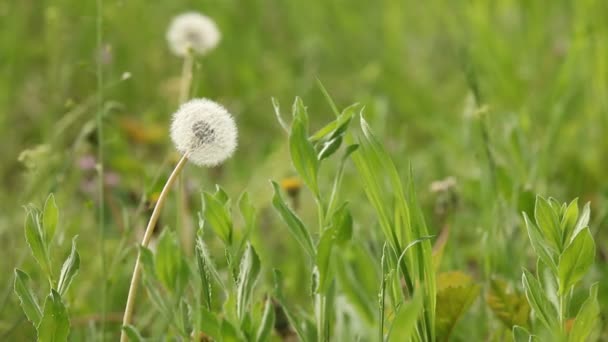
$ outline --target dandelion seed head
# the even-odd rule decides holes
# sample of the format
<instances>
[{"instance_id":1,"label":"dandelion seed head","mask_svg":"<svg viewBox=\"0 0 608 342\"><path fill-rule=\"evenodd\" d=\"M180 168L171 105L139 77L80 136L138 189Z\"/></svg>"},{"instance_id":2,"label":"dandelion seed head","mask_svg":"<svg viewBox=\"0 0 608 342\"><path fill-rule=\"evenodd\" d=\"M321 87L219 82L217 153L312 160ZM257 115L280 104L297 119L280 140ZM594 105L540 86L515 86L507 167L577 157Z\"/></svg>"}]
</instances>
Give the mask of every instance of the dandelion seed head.
<instances>
[{"instance_id":1,"label":"dandelion seed head","mask_svg":"<svg viewBox=\"0 0 608 342\"><path fill-rule=\"evenodd\" d=\"M232 156L237 145L237 129L233 118L224 107L213 101L206 99L193 99L183 105L174 113L171 128L171 138L178 151L183 154L188 154L188 159L195 164L202 166L215 166Z\"/></svg>"},{"instance_id":2,"label":"dandelion seed head","mask_svg":"<svg viewBox=\"0 0 608 342\"><path fill-rule=\"evenodd\" d=\"M170 49L176 56L184 56L188 54L189 48L196 54L204 55L217 46L221 38L221 35L215 23L211 18L196 12L189 12L175 16L170 24L166 36Z\"/></svg>"}]
</instances>

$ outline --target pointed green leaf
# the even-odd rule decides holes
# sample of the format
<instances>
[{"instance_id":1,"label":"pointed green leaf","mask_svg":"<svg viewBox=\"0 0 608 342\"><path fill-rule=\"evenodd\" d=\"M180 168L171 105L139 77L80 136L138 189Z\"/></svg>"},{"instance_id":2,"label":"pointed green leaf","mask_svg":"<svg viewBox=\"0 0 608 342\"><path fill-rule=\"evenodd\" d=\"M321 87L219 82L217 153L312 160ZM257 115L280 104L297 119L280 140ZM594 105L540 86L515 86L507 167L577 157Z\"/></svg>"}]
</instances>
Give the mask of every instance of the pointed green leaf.
<instances>
[{"instance_id":1,"label":"pointed green leaf","mask_svg":"<svg viewBox=\"0 0 608 342\"><path fill-rule=\"evenodd\" d=\"M51 290L51 294L48 295L45 301L42 319L37 329L38 335L38 341L46 342L67 341L70 327L69 317L65 306L62 301L61 296L55 290Z\"/></svg>"},{"instance_id":2,"label":"pointed green leaf","mask_svg":"<svg viewBox=\"0 0 608 342\"><path fill-rule=\"evenodd\" d=\"M390 332L388 341L393 342L410 340L413 335L418 318L422 312L423 302L421 294L419 292L410 302L403 304L397 313L392 323Z\"/></svg>"},{"instance_id":3,"label":"pointed green leaf","mask_svg":"<svg viewBox=\"0 0 608 342\"><path fill-rule=\"evenodd\" d=\"M30 322L34 323L34 326L38 326L42 316L42 311L39 305L36 297L30 285L31 280L28 274L16 268L15 270L14 290L18 297L22 308Z\"/></svg>"},{"instance_id":4,"label":"pointed green leaf","mask_svg":"<svg viewBox=\"0 0 608 342\"><path fill-rule=\"evenodd\" d=\"M559 260L558 273L560 287L559 289L561 294L565 293L583 277L594 263L595 255L595 246L593 238L588 228L584 228L574 238L564 251Z\"/></svg>"},{"instance_id":5,"label":"pointed green leaf","mask_svg":"<svg viewBox=\"0 0 608 342\"><path fill-rule=\"evenodd\" d=\"M588 227L589 222L590 218L590 202L586 203L581 214L580 215L575 227L570 237L574 237L578 235L584 228Z\"/></svg>"},{"instance_id":6,"label":"pointed green leaf","mask_svg":"<svg viewBox=\"0 0 608 342\"><path fill-rule=\"evenodd\" d=\"M564 246L566 246L569 244L577 222L579 213L578 204L578 199L574 199L576 200L571 201L565 210L564 214L561 221L562 239Z\"/></svg>"},{"instance_id":7,"label":"pointed green leaf","mask_svg":"<svg viewBox=\"0 0 608 342\"><path fill-rule=\"evenodd\" d=\"M560 251L562 248L562 236L557 213L547 200L540 196L537 197L535 208L535 219L538 226L543 234L543 238L553 247Z\"/></svg>"},{"instance_id":8,"label":"pointed green leaf","mask_svg":"<svg viewBox=\"0 0 608 342\"><path fill-rule=\"evenodd\" d=\"M237 289L237 316L241 321L245 319L245 315L249 310L249 305L254 286L258 278L261 267L259 258L255 251L255 249L249 244L246 249L241 261Z\"/></svg>"},{"instance_id":9,"label":"pointed green leaf","mask_svg":"<svg viewBox=\"0 0 608 342\"><path fill-rule=\"evenodd\" d=\"M519 326L515 325L517 326L513 326L512 332L513 336L513 341L516 342L535 342L539 339L535 336L530 334L524 327Z\"/></svg>"},{"instance_id":10,"label":"pointed green leaf","mask_svg":"<svg viewBox=\"0 0 608 342\"><path fill-rule=\"evenodd\" d=\"M144 340L139 331L132 325L127 325L122 327L122 330L126 333L129 340L129 341L136 342L143 342Z\"/></svg>"},{"instance_id":11,"label":"pointed green leaf","mask_svg":"<svg viewBox=\"0 0 608 342\"><path fill-rule=\"evenodd\" d=\"M47 248L46 240L43 233L40 221L40 214L38 210L30 206L27 211L25 226L25 233L27 242L34 257L48 278L52 280L52 275L51 264Z\"/></svg>"},{"instance_id":12,"label":"pointed green leaf","mask_svg":"<svg viewBox=\"0 0 608 342\"><path fill-rule=\"evenodd\" d=\"M183 256L181 250L174 233L168 230L164 230L159 239L156 253L154 261L155 265L155 270L158 278L167 290L180 295L187 284L189 273L188 265Z\"/></svg>"},{"instance_id":13,"label":"pointed green leaf","mask_svg":"<svg viewBox=\"0 0 608 342\"><path fill-rule=\"evenodd\" d=\"M80 258L79 254L76 249L76 244L77 236L75 236L72 241L72 246L70 254L63 264L59 278L58 284L57 288L60 295L64 295L69 287L73 279L78 272L80 264Z\"/></svg>"},{"instance_id":14,"label":"pointed green leaf","mask_svg":"<svg viewBox=\"0 0 608 342\"><path fill-rule=\"evenodd\" d=\"M527 230L530 241L533 248L536 253L540 259L545 265L549 267L555 272L557 272L556 256L556 252L543 238L542 233L538 227L530 220L524 211L523 215Z\"/></svg>"},{"instance_id":15,"label":"pointed green leaf","mask_svg":"<svg viewBox=\"0 0 608 342\"><path fill-rule=\"evenodd\" d=\"M315 292L318 293L325 294L329 288L329 286L334 277L331 268L331 253L333 245L335 241L335 228L325 229L322 235L317 246L317 253L315 261L317 275L318 277Z\"/></svg>"},{"instance_id":16,"label":"pointed green leaf","mask_svg":"<svg viewBox=\"0 0 608 342\"><path fill-rule=\"evenodd\" d=\"M293 165L306 184L318 198L319 192L317 181L317 176L319 164L317 158L314 148L308 139L307 132L308 120L302 105L296 105L293 121L289 137L289 148Z\"/></svg>"},{"instance_id":17,"label":"pointed green leaf","mask_svg":"<svg viewBox=\"0 0 608 342\"><path fill-rule=\"evenodd\" d=\"M209 223L214 231L226 245L231 245L232 241L233 224L229 213L223 203L212 195L206 192L203 193L204 203L204 217L207 223Z\"/></svg>"},{"instance_id":18,"label":"pointed green leaf","mask_svg":"<svg viewBox=\"0 0 608 342\"><path fill-rule=\"evenodd\" d=\"M264 310L261 321L258 328L256 336L256 342L265 342L270 340L271 334L274 327L275 321L275 313L274 306L272 302L272 298L268 295L265 305Z\"/></svg>"},{"instance_id":19,"label":"pointed green leaf","mask_svg":"<svg viewBox=\"0 0 608 342\"><path fill-rule=\"evenodd\" d=\"M546 295L539 281L528 271L524 269L522 276L522 281L526 297L531 306L534 310L537 316L546 327L550 330L557 326L557 311Z\"/></svg>"},{"instance_id":20,"label":"pointed green leaf","mask_svg":"<svg viewBox=\"0 0 608 342\"><path fill-rule=\"evenodd\" d=\"M569 336L569 341L571 342L586 341L588 337L600 320L600 306L597 298L598 292L598 283L594 283L591 288L589 296L582 305L576 317Z\"/></svg>"},{"instance_id":21,"label":"pointed green leaf","mask_svg":"<svg viewBox=\"0 0 608 342\"><path fill-rule=\"evenodd\" d=\"M287 225L291 234L305 251L311 258L315 256L314 246L309 232L305 227L301 220L298 217L287 205L281 195L279 185L275 182L271 182L274 190L274 193L272 201L273 206L278 212L283 220Z\"/></svg>"},{"instance_id":22,"label":"pointed green leaf","mask_svg":"<svg viewBox=\"0 0 608 342\"><path fill-rule=\"evenodd\" d=\"M51 241L55 233L58 221L59 214L54 195L50 194L47 198L44 206L43 215L43 226L45 234L47 245Z\"/></svg>"}]
</instances>

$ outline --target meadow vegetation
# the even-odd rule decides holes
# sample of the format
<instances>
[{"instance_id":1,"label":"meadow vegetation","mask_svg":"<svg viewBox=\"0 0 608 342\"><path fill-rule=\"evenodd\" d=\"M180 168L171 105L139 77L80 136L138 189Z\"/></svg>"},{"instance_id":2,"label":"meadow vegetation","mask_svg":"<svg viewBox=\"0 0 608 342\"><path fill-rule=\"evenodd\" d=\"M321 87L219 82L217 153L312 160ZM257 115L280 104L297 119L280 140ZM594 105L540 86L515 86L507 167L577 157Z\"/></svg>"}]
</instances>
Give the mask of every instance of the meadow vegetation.
<instances>
[{"instance_id":1,"label":"meadow vegetation","mask_svg":"<svg viewBox=\"0 0 608 342\"><path fill-rule=\"evenodd\" d=\"M604 179L608 163L608 3L600 0L530 2L509 0L493 1L328 0L324 1L89 1L59 0L50 2L14 1L0 3L0 182L0 249L0 340L83 341L147 340L242 341L594 341L608 339L606 317L608 305L607 268L608 184ZM204 13L202 34L181 45L179 31L166 33L176 15L192 11ZM202 23L195 14L185 26Z\"/></svg>"}]
</instances>

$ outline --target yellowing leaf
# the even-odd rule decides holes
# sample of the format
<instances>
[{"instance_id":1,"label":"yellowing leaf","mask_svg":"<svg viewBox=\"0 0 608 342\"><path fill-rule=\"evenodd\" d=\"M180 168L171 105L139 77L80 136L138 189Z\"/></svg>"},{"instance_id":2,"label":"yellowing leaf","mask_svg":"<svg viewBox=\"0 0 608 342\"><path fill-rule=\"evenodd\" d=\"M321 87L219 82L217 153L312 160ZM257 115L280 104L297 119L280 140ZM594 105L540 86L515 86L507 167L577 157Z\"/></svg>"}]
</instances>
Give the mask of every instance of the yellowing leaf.
<instances>
[{"instance_id":1,"label":"yellowing leaf","mask_svg":"<svg viewBox=\"0 0 608 342\"><path fill-rule=\"evenodd\" d=\"M462 272L456 271L438 274L437 279L436 333L438 341L447 341L457 322L468 310L479 294L480 286L473 283L473 279L469 276Z\"/></svg>"},{"instance_id":2,"label":"yellowing leaf","mask_svg":"<svg viewBox=\"0 0 608 342\"><path fill-rule=\"evenodd\" d=\"M492 279L490 283L490 290L487 294L486 298L486 302L496 316L509 328L511 328L516 325L522 327L527 327L531 309L524 294L520 293L509 287L505 281L498 279Z\"/></svg>"}]
</instances>

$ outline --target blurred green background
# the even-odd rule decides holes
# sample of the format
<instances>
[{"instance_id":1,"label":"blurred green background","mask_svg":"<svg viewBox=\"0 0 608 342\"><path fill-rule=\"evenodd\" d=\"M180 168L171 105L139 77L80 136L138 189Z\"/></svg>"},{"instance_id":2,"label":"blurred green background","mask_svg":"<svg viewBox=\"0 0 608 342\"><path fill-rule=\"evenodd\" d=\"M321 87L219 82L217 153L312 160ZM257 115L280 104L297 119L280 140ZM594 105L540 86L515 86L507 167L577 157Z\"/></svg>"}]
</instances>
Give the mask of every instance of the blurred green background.
<instances>
[{"instance_id":1,"label":"blurred green background","mask_svg":"<svg viewBox=\"0 0 608 342\"><path fill-rule=\"evenodd\" d=\"M154 198L176 157L168 137L168 124L176 103L181 60L169 53L164 34L173 15L195 9L215 19L223 36L217 49L196 61L192 95L212 98L228 107L238 121L240 146L234 158L221 168L206 171L189 165L185 176L194 193L191 204L195 212L200 206L198 190L211 191L218 182L234 197L248 188L261 212L256 238L264 267L284 270L289 291L296 299L303 285L297 277L300 262L275 214L265 212L272 194L268 179L280 180L292 174L284 133L275 118L271 97L277 98L286 117L295 96L301 96L307 105L314 130L332 118L331 110L318 86L318 78L341 108L357 101L365 106L364 116L383 139L403 174L412 166L429 226L437 234L446 223L453 228L441 269L460 269L472 274L481 282L489 275L505 277L518 287L522 267L534 263L519 213L530 210L536 193L568 201L577 197L583 202L592 201L592 231L596 236L598 264L588 282L606 278L608 210L608 137L608 2L602 0L500 1L323 0L319 1L243 0L191 1L103 1L101 46L97 39L98 12L95 1L51 0L0 1L0 249L0 341L31 338L34 331L23 315L12 292L13 267L36 270L23 236L24 204L32 202L40 205L49 192L55 192L62 214L63 237L58 242L67 253L71 235L79 234L82 268L71 295L71 316L81 318L75 336L87 336L88 319L99 312L97 285L105 279L109 288L108 311L119 312L124 304L135 243L131 228L141 229L145 216L137 208L141 198ZM104 163L108 182L104 249L113 274L100 275L94 184L96 171L91 170L99 142L95 133L95 116L100 106L104 109ZM354 204L358 235L379 250L377 227L351 166L346 170L344 197ZM479 305L459 325L454 338L490 338L495 322L475 323L488 315ZM430 183L450 176L456 177L455 198L447 215L441 211L442 198L429 190ZM302 193L301 213L305 218L314 215L309 194ZM608 308L608 288L604 281L600 291L601 307ZM97 68L101 67L104 87L101 95L97 86ZM332 166L322 169L321 182L331 179ZM171 206L164 223L173 223Z\"/></svg>"}]
</instances>

